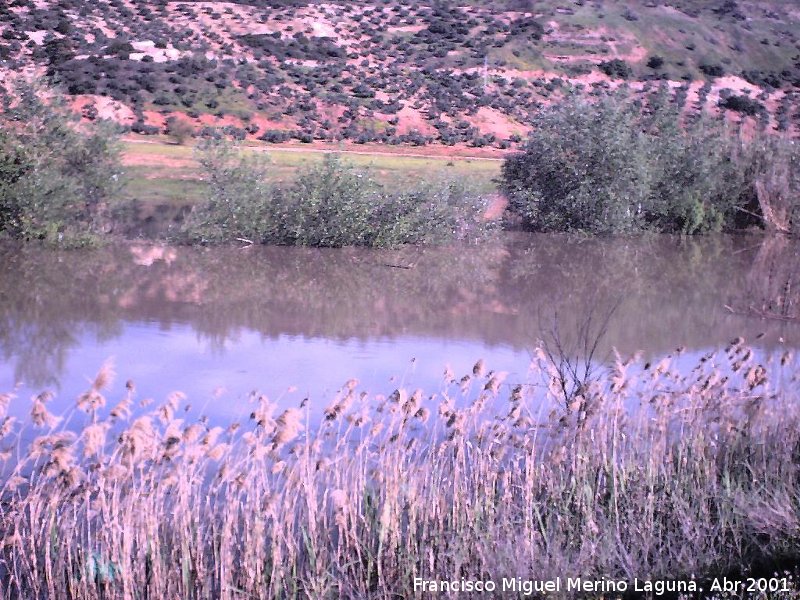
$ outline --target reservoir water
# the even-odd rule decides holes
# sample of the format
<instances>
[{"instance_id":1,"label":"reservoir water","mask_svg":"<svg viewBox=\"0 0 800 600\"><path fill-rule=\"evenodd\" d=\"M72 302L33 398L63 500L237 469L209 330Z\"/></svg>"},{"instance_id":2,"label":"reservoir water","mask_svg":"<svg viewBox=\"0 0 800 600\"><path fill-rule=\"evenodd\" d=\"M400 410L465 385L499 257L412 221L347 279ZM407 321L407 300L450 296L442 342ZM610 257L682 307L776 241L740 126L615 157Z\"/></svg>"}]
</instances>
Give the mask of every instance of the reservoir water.
<instances>
[{"instance_id":1,"label":"reservoir water","mask_svg":"<svg viewBox=\"0 0 800 600\"><path fill-rule=\"evenodd\" d=\"M106 359L112 359L118 374L108 394L110 403L124 394L126 381L134 382L137 400L162 400L173 391L182 391L193 412L226 422L249 415L252 392L262 393L289 407L306 399L316 415L347 380L358 378L360 391L387 395L400 386L436 393L446 367L461 376L481 357L489 368L508 371L507 386L526 380L532 351L541 339L551 344L556 336L575 357L586 352L585 341L600 340L593 358L604 361L615 348L624 356L639 351L653 360L682 346L689 360L741 336L765 352L800 346L792 288L800 271L797 245L788 240L745 236L676 237L660 236L600 239L509 233L487 244L386 250L265 247L187 248L131 243L93 250L61 251L18 245L0 246L0 392L16 392L10 414L25 414L31 395L48 389L56 395L49 408L57 414L68 410Z\"/></svg>"}]
</instances>

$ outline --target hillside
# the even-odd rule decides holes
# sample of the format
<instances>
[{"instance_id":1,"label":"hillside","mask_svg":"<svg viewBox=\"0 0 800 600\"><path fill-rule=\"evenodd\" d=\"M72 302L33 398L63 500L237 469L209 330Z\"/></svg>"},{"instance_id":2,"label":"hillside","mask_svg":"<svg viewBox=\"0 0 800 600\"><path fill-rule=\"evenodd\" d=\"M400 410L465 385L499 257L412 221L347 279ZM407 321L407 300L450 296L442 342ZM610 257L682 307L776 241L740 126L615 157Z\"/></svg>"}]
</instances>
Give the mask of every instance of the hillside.
<instances>
[{"instance_id":1,"label":"hillside","mask_svg":"<svg viewBox=\"0 0 800 600\"><path fill-rule=\"evenodd\" d=\"M523 0L500 2L329 2L325 3L249 0L218 2L119 0L15 0L0 7L0 63L3 74L24 71L47 72L74 98L73 107L87 119L110 117L142 134L165 133L176 118L189 121L198 135L304 142L345 140L359 143L513 148L527 133L530 116L542 106L571 92L601 94L625 84L643 95L665 83L688 113L701 107L725 112L731 119L749 118L774 130L795 132L800 121L800 6L777 0L687 0L622 2L614 0Z\"/></svg>"}]
</instances>

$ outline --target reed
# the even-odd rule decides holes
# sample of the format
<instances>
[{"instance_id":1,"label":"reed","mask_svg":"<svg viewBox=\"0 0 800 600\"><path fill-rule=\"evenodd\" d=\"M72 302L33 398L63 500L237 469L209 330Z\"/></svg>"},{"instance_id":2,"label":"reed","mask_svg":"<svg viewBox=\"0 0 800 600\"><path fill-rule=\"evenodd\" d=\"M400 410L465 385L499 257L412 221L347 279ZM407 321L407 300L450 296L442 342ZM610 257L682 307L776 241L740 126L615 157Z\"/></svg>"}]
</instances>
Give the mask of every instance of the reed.
<instances>
[{"instance_id":1,"label":"reed","mask_svg":"<svg viewBox=\"0 0 800 600\"><path fill-rule=\"evenodd\" d=\"M535 351L528 380L515 382L482 362L461 378L448 371L435 393L398 389L386 396L369 396L350 379L316 422L307 405L282 409L265 396L254 396L250 421L225 427L176 418L183 397L174 394L161 406L133 409L135 388L129 381L123 398L112 398L107 389L113 370L107 364L73 412L59 421L47 412L47 395L34 398L29 423L10 422L5 410L20 399L1 397L2 446L12 448L37 432L24 453L8 452L0 495L0 598L419 598L413 578L438 579L524 577L699 578L797 559L800 536L800 418L797 362L789 353L765 357L736 339L724 350L701 357L690 371L680 350L656 363L616 358L564 403L556 365L543 350Z\"/></svg>"}]
</instances>

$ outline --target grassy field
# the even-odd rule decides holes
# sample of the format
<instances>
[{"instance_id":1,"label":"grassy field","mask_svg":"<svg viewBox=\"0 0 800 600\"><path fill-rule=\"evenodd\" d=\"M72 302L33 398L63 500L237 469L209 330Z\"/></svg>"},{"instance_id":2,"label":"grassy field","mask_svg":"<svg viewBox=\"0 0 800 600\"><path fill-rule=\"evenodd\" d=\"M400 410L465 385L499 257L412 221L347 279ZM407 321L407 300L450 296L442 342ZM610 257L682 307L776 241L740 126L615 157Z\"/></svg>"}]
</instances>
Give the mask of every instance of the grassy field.
<instances>
[{"instance_id":1,"label":"grassy field","mask_svg":"<svg viewBox=\"0 0 800 600\"><path fill-rule=\"evenodd\" d=\"M202 174L195 159L193 147L173 144L163 140L145 143L129 141L124 142L123 158L129 178L125 197L151 203L185 204L197 201L203 192ZM494 180L500 173L501 161L495 158L434 156L343 151L342 155L353 165L368 171L379 181L388 185L403 185L423 180L446 178L469 180L483 193L493 192L496 187ZM275 183L288 181L303 167L319 162L330 151L312 148L280 148L250 145L244 148L246 152L266 152L273 166L272 175Z\"/></svg>"}]
</instances>

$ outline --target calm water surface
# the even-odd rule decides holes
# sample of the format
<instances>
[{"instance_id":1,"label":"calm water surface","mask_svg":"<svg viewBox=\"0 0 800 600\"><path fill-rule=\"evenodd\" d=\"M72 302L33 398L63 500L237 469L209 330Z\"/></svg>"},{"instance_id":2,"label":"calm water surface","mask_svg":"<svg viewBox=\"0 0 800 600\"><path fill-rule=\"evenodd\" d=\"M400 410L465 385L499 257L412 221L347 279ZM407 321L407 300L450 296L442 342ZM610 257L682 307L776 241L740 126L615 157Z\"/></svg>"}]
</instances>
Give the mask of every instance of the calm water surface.
<instances>
[{"instance_id":1,"label":"calm water surface","mask_svg":"<svg viewBox=\"0 0 800 600\"><path fill-rule=\"evenodd\" d=\"M598 355L607 357L612 347L627 355L639 350L655 358L683 345L689 358L721 346L740 334L765 350L800 346L800 328L787 320L759 318L741 313L767 310L791 317L794 306L789 286L798 272L798 248L786 240L722 236L691 239L663 236L588 240L556 235L508 234L488 245L390 250L273 248L167 248L133 244L97 250L64 252L17 246L0 246L0 391L18 390L12 413L26 412L30 395L48 388L56 393L53 412L66 411L106 359L113 356L118 375L108 399L122 396L126 379L135 381L138 398L164 399L171 391L182 390L197 413L224 420L249 414L248 396L254 389L290 406L309 396L312 410L321 408L347 379L356 377L364 391L387 394L400 385L437 392L447 365L461 376L481 357L490 368L509 371L508 384L526 380L531 350L540 339L549 339L555 323L566 344L571 346L579 323L593 311L597 322L616 305Z\"/></svg>"}]
</instances>

